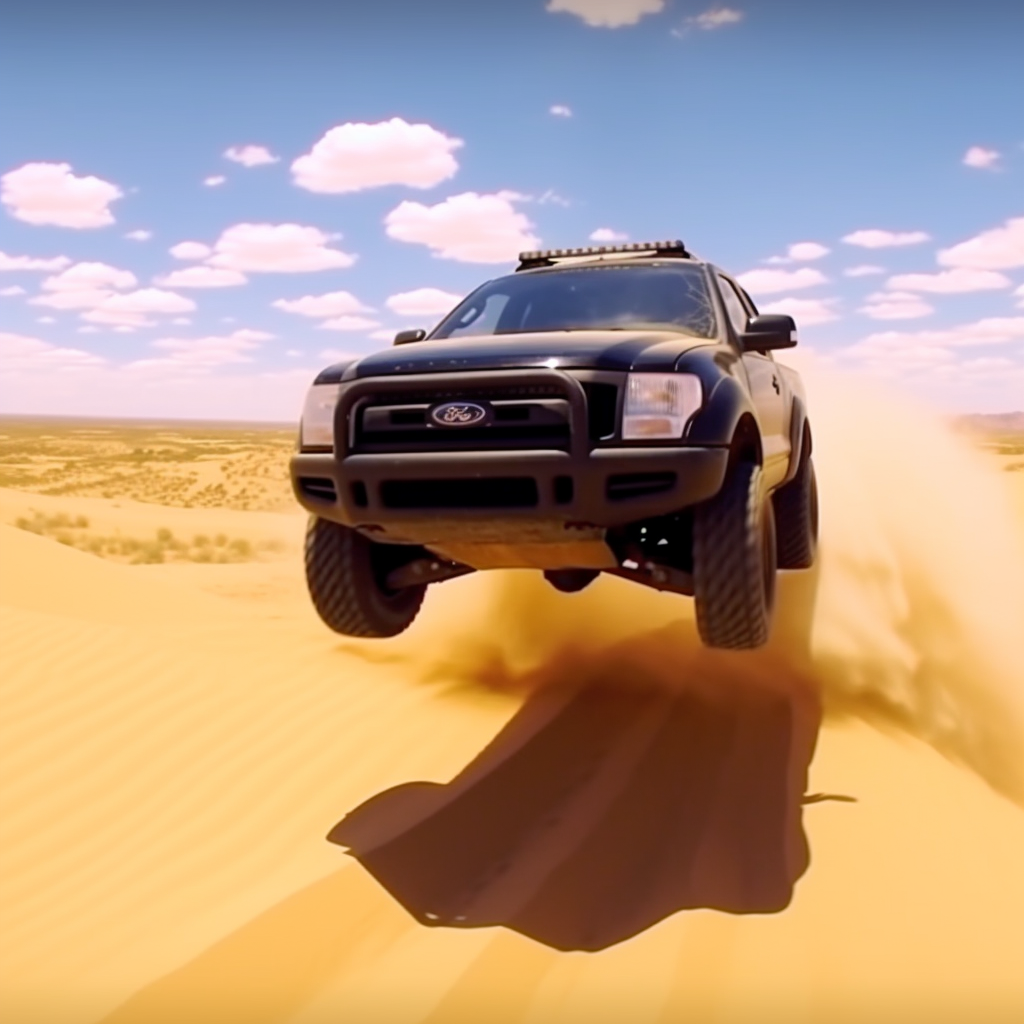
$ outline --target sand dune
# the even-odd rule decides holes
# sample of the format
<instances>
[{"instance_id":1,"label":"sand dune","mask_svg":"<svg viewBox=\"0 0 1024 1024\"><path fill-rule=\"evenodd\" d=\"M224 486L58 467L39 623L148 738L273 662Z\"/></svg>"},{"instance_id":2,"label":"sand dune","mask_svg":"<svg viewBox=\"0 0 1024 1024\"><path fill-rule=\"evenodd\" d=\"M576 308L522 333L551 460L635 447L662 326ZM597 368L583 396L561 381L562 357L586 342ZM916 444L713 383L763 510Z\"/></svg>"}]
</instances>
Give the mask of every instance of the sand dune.
<instances>
[{"instance_id":1,"label":"sand dune","mask_svg":"<svg viewBox=\"0 0 1024 1024\"><path fill-rule=\"evenodd\" d=\"M1018 1021L1024 1011L1024 816L1019 801L1019 531L996 476L964 449L940 447L939 459L969 484L921 521L943 480L899 461L875 467L841 428L822 422L821 463L853 467L845 477L823 469L829 530L813 634L800 633L798 605L814 596L803 578L783 581L787 610L776 646L754 657L710 654L697 646L687 603L607 579L579 596L558 595L526 574L468 577L437 588L415 629L392 644L345 643L321 628L307 602L296 557L237 565L119 566L11 527L0 530L0 916L0 1018L21 1024L163 1024L211 1020L252 1024L527 1022L759 1022ZM872 497L897 476L908 500L888 510ZM906 446L947 443L922 426ZM216 528L244 531L247 513Z\"/></svg>"}]
</instances>

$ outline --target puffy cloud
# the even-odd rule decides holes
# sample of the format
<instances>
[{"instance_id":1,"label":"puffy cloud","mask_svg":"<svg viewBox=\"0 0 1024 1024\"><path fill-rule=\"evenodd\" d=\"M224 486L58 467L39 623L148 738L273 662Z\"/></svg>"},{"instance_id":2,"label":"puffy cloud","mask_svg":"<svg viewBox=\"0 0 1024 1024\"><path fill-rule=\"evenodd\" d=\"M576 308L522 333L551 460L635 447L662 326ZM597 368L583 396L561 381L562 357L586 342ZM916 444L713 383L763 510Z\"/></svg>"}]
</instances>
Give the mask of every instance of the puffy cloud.
<instances>
[{"instance_id":1,"label":"puffy cloud","mask_svg":"<svg viewBox=\"0 0 1024 1024\"><path fill-rule=\"evenodd\" d=\"M0 199L14 218L36 225L53 225L80 229L102 227L115 222L109 206L124 194L117 186L98 177L73 175L71 164L38 162L26 164L0 177Z\"/></svg>"},{"instance_id":2,"label":"puffy cloud","mask_svg":"<svg viewBox=\"0 0 1024 1024\"><path fill-rule=\"evenodd\" d=\"M737 10L726 7L713 7L700 14L686 19L685 23L700 30L711 31L738 23L743 20L744 15L742 11Z\"/></svg>"},{"instance_id":3,"label":"puffy cloud","mask_svg":"<svg viewBox=\"0 0 1024 1024\"><path fill-rule=\"evenodd\" d=\"M322 329L345 331L366 331L380 326L379 321L360 316L344 315L327 320L318 326Z\"/></svg>"},{"instance_id":4,"label":"puffy cloud","mask_svg":"<svg viewBox=\"0 0 1024 1024\"><path fill-rule=\"evenodd\" d=\"M486 195L469 192L450 197L432 207L406 200L385 216L386 233L396 240L427 245L441 258L477 263L499 263L513 260L519 251L536 247L541 240L530 232L533 226L526 216L514 209L512 203L521 197L512 191Z\"/></svg>"},{"instance_id":5,"label":"puffy cloud","mask_svg":"<svg viewBox=\"0 0 1024 1024\"><path fill-rule=\"evenodd\" d=\"M568 118L572 116L572 110L567 105L559 104L554 104L549 109L549 113L552 115L557 117Z\"/></svg>"},{"instance_id":6,"label":"puffy cloud","mask_svg":"<svg viewBox=\"0 0 1024 1024\"><path fill-rule=\"evenodd\" d=\"M133 367L156 366L170 366L186 369L209 369L223 365L250 362L252 358L245 353L259 347L260 343L271 339L273 335L260 331L241 329L226 335L213 335L192 339L186 339L173 337L160 339L151 343L153 347L168 353L165 358L140 360L128 365Z\"/></svg>"},{"instance_id":7,"label":"puffy cloud","mask_svg":"<svg viewBox=\"0 0 1024 1024\"><path fill-rule=\"evenodd\" d=\"M67 256L61 256L50 258L40 258L24 256L10 256L0 251L0 271L32 270L49 271L58 271L68 266L72 261Z\"/></svg>"},{"instance_id":8,"label":"puffy cloud","mask_svg":"<svg viewBox=\"0 0 1024 1024\"><path fill-rule=\"evenodd\" d=\"M870 249L905 246L919 244L929 240L930 235L922 231L896 232L879 229L863 229L844 236L841 240L849 244Z\"/></svg>"},{"instance_id":9,"label":"puffy cloud","mask_svg":"<svg viewBox=\"0 0 1024 1024\"><path fill-rule=\"evenodd\" d=\"M155 283L162 287L195 288L216 288L236 286L246 284L248 280L244 274L236 270L206 266L191 266L173 271L169 274L155 279Z\"/></svg>"},{"instance_id":10,"label":"puffy cloud","mask_svg":"<svg viewBox=\"0 0 1024 1024\"><path fill-rule=\"evenodd\" d=\"M997 165L1001 155L998 151L984 148L979 146L972 146L967 150L962 159L962 163L969 167L980 169L994 169Z\"/></svg>"},{"instance_id":11,"label":"puffy cloud","mask_svg":"<svg viewBox=\"0 0 1024 1024\"><path fill-rule=\"evenodd\" d=\"M30 336L4 332L0 332L0 373L5 374L18 371L31 370L62 371L78 367L100 365L105 361L98 356L82 350L60 347Z\"/></svg>"},{"instance_id":12,"label":"puffy cloud","mask_svg":"<svg viewBox=\"0 0 1024 1024\"><path fill-rule=\"evenodd\" d=\"M826 323L838 319L838 315L833 308L839 300L833 299L805 299L786 297L758 307L761 313L778 314L785 314L793 317L799 327Z\"/></svg>"},{"instance_id":13,"label":"puffy cloud","mask_svg":"<svg viewBox=\"0 0 1024 1024\"><path fill-rule=\"evenodd\" d=\"M427 124L410 124L397 116L389 121L371 124L350 122L332 128L313 146L310 152L297 158L291 165L295 183L302 188L321 193L343 193L394 184L427 189L453 176L459 167L452 153L463 145L462 140L448 136Z\"/></svg>"},{"instance_id":14,"label":"puffy cloud","mask_svg":"<svg viewBox=\"0 0 1024 1024\"><path fill-rule=\"evenodd\" d=\"M895 292L877 292L868 296L865 304L859 311L874 319L914 319L931 314L935 309L915 293L894 291Z\"/></svg>"},{"instance_id":15,"label":"puffy cloud","mask_svg":"<svg viewBox=\"0 0 1024 1024\"><path fill-rule=\"evenodd\" d=\"M203 185L210 187L216 187L225 183L227 179L224 175L212 175L203 179Z\"/></svg>"},{"instance_id":16,"label":"puffy cloud","mask_svg":"<svg viewBox=\"0 0 1024 1024\"><path fill-rule=\"evenodd\" d=\"M855 278L880 274L885 272L885 268L875 265L865 264L848 268L843 271L844 276Z\"/></svg>"},{"instance_id":17,"label":"puffy cloud","mask_svg":"<svg viewBox=\"0 0 1024 1024\"><path fill-rule=\"evenodd\" d=\"M286 312L317 318L337 317L371 311L371 308L366 306L350 293L345 291L337 291L317 296L309 295L294 300L280 299L273 302L273 306Z\"/></svg>"},{"instance_id":18,"label":"puffy cloud","mask_svg":"<svg viewBox=\"0 0 1024 1024\"><path fill-rule=\"evenodd\" d=\"M137 229L126 233L124 237L127 239L137 241L147 241L152 237L153 233L152 231L144 229Z\"/></svg>"},{"instance_id":19,"label":"puffy cloud","mask_svg":"<svg viewBox=\"0 0 1024 1024\"><path fill-rule=\"evenodd\" d=\"M208 260L210 265L225 269L266 273L293 273L350 267L355 261L355 256L327 246L332 237L314 227L290 223L280 224L262 224L240 223L225 229L215 244L214 253Z\"/></svg>"},{"instance_id":20,"label":"puffy cloud","mask_svg":"<svg viewBox=\"0 0 1024 1024\"><path fill-rule=\"evenodd\" d=\"M737 280L745 289L753 294L769 294L791 290L812 287L827 281L826 276L816 269L804 267L792 271L768 269L757 269L737 276Z\"/></svg>"},{"instance_id":21,"label":"puffy cloud","mask_svg":"<svg viewBox=\"0 0 1024 1024\"><path fill-rule=\"evenodd\" d=\"M193 310L197 307L193 301L175 293L153 288L146 288L124 294L112 294L83 315L83 319L92 322L132 327L151 325L147 315L154 313L179 313Z\"/></svg>"},{"instance_id":22,"label":"puffy cloud","mask_svg":"<svg viewBox=\"0 0 1024 1024\"><path fill-rule=\"evenodd\" d=\"M592 27L616 28L635 24L644 16L661 12L665 5L665 0L548 0L546 10L553 13L563 12L577 16Z\"/></svg>"},{"instance_id":23,"label":"puffy cloud","mask_svg":"<svg viewBox=\"0 0 1024 1024\"><path fill-rule=\"evenodd\" d=\"M177 259L188 260L197 260L204 259L211 255L213 251L211 247L203 243L192 241L183 241L171 247L169 253Z\"/></svg>"},{"instance_id":24,"label":"puffy cloud","mask_svg":"<svg viewBox=\"0 0 1024 1024\"><path fill-rule=\"evenodd\" d=\"M22 287L18 285L14 285L0 289L0 296L5 297L12 297L24 294L26 290Z\"/></svg>"},{"instance_id":25,"label":"puffy cloud","mask_svg":"<svg viewBox=\"0 0 1024 1024\"><path fill-rule=\"evenodd\" d=\"M93 289L121 289L134 287L137 283L135 275L126 270L122 270L100 262L80 262L43 281L42 288L48 291L61 291L66 292Z\"/></svg>"},{"instance_id":26,"label":"puffy cloud","mask_svg":"<svg viewBox=\"0 0 1024 1024\"><path fill-rule=\"evenodd\" d=\"M62 310L83 309L90 309L95 307L115 293L105 288L88 288L84 287L80 289L73 289L42 294L29 300L31 304Z\"/></svg>"},{"instance_id":27,"label":"puffy cloud","mask_svg":"<svg viewBox=\"0 0 1024 1024\"><path fill-rule=\"evenodd\" d=\"M1024 316L1018 317L988 318L950 328L910 332L890 331L872 334L845 350L849 355L865 358L876 358L909 353L929 361L952 358L951 350L956 348L1008 344L1024 340Z\"/></svg>"},{"instance_id":28,"label":"puffy cloud","mask_svg":"<svg viewBox=\"0 0 1024 1024\"><path fill-rule=\"evenodd\" d=\"M996 270L1024 266L1024 217L1009 218L1001 227L985 231L961 243L940 251L937 258L941 266Z\"/></svg>"},{"instance_id":29,"label":"puffy cloud","mask_svg":"<svg viewBox=\"0 0 1024 1024\"><path fill-rule=\"evenodd\" d=\"M462 300L462 296L435 288L427 287L393 295L386 299L385 304L393 312L404 317L431 316L442 316L448 313Z\"/></svg>"},{"instance_id":30,"label":"puffy cloud","mask_svg":"<svg viewBox=\"0 0 1024 1024\"><path fill-rule=\"evenodd\" d=\"M787 255L791 260L802 261L810 261L818 259L826 255L830 252L830 248L815 242L802 242L790 245L787 251Z\"/></svg>"},{"instance_id":31,"label":"puffy cloud","mask_svg":"<svg viewBox=\"0 0 1024 1024\"><path fill-rule=\"evenodd\" d=\"M227 159L251 168L257 166L279 162L280 157L274 155L265 147L257 145L246 145L241 147L233 146L228 148L223 155Z\"/></svg>"},{"instance_id":32,"label":"puffy cloud","mask_svg":"<svg viewBox=\"0 0 1024 1024\"><path fill-rule=\"evenodd\" d=\"M999 289L1010 287L1012 282L1005 275L989 270L981 270L963 267L954 268L932 274L916 273L897 275L890 278L887 283L888 288L910 291L919 291L950 294Z\"/></svg>"},{"instance_id":33,"label":"puffy cloud","mask_svg":"<svg viewBox=\"0 0 1024 1024\"><path fill-rule=\"evenodd\" d=\"M625 241L629 236L625 233L616 231L614 229L601 227L595 230L589 235L589 240L599 243L612 243L620 241Z\"/></svg>"}]
</instances>

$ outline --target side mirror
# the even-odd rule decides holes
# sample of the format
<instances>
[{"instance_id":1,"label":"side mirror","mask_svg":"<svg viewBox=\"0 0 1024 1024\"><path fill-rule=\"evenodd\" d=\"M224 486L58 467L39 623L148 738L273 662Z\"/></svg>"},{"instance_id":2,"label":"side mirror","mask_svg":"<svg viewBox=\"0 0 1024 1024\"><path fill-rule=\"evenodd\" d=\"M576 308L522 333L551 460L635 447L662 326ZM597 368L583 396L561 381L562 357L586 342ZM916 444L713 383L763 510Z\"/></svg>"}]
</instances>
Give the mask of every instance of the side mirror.
<instances>
[{"instance_id":1,"label":"side mirror","mask_svg":"<svg viewBox=\"0 0 1024 1024\"><path fill-rule=\"evenodd\" d=\"M797 343L797 329L794 319L788 315L772 314L762 314L750 318L745 331L741 336L743 351L762 351L795 347Z\"/></svg>"},{"instance_id":2,"label":"side mirror","mask_svg":"<svg viewBox=\"0 0 1024 1024\"><path fill-rule=\"evenodd\" d=\"M426 335L426 331L422 329L415 329L411 330L405 330L398 332L395 336L393 344L398 345L421 341Z\"/></svg>"}]
</instances>

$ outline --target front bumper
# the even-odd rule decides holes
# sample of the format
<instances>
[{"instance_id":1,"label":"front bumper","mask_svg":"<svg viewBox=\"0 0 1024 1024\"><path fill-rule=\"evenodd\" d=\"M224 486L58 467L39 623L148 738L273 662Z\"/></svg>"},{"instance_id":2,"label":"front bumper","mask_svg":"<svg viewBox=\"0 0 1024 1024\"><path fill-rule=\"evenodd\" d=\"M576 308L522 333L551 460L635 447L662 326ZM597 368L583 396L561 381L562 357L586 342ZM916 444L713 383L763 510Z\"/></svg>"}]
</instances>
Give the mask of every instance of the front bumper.
<instances>
[{"instance_id":1,"label":"front bumper","mask_svg":"<svg viewBox=\"0 0 1024 1024\"><path fill-rule=\"evenodd\" d=\"M295 495L302 506L319 517L367 530L381 540L423 544L453 540L558 540L675 512L711 497L723 486L729 450L724 448L600 448L576 459L571 453L548 451L510 452L458 452L336 457L333 453L296 453L290 462Z\"/></svg>"}]
</instances>

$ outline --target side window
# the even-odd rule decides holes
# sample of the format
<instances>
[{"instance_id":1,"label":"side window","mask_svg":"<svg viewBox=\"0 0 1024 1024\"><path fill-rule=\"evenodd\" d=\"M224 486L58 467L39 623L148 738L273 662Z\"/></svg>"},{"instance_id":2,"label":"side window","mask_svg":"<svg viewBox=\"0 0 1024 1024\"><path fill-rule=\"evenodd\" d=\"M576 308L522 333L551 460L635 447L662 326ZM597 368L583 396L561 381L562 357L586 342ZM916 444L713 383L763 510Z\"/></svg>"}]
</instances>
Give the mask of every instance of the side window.
<instances>
[{"instance_id":1,"label":"side window","mask_svg":"<svg viewBox=\"0 0 1024 1024\"><path fill-rule=\"evenodd\" d=\"M745 330L749 316L748 312L739 297L735 288L730 281L719 275L717 279L728 317L736 334L741 334Z\"/></svg>"}]
</instances>

